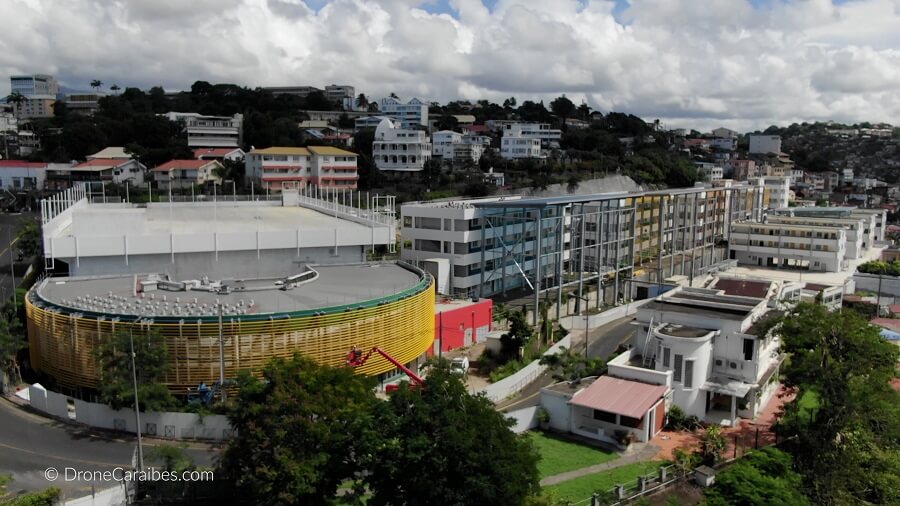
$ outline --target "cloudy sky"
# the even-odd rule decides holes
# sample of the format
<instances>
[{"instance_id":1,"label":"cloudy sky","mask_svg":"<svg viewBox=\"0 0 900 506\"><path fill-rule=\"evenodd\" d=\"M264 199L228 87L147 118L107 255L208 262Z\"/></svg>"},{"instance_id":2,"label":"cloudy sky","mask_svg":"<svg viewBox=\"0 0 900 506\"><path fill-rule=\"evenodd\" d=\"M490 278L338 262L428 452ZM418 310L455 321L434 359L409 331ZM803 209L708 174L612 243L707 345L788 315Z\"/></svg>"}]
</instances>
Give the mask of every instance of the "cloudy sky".
<instances>
[{"instance_id":1,"label":"cloudy sky","mask_svg":"<svg viewBox=\"0 0 900 506\"><path fill-rule=\"evenodd\" d=\"M110 85L187 89L197 79L250 86L350 84L373 99L391 93L444 102L453 99L550 99L563 93L600 111L624 111L677 126L705 129L720 125L745 130L805 120L872 121L900 122L900 0L178 0L0 0L0 19L5 19L0 51L0 93L8 93L6 74L52 72L68 87L85 90L95 77Z\"/></svg>"}]
</instances>

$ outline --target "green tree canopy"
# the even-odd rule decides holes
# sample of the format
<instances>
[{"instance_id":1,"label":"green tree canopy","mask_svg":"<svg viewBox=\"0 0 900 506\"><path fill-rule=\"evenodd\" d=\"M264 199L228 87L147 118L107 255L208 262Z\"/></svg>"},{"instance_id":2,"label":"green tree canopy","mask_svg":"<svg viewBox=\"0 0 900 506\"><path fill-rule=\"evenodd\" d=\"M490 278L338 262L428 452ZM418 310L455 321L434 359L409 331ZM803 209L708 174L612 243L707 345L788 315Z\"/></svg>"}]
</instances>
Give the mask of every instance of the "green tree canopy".
<instances>
[{"instance_id":1,"label":"green tree canopy","mask_svg":"<svg viewBox=\"0 0 900 506\"><path fill-rule=\"evenodd\" d=\"M245 375L240 379L241 389L228 414L228 418L237 435L228 445L221 463L221 471L235 484L242 495L241 500L277 505L309 504L330 504L340 484L362 470L362 460L367 454L376 429L371 420L376 401L371 379L353 373L352 369L321 366L309 359L296 354L292 360L274 360L264 368L262 381Z\"/></svg>"},{"instance_id":2,"label":"green tree canopy","mask_svg":"<svg viewBox=\"0 0 900 506\"><path fill-rule=\"evenodd\" d=\"M797 402L786 405L786 415L779 424L783 435L795 438L789 447L804 478L806 495L816 504L870 503L893 504L900 495L900 394L890 386L900 354L900 349L882 338L879 330L853 311L830 312L820 305L800 304L779 322L761 326L760 333L775 331L782 333L785 351L791 355L783 373L785 384L798 390L798 399L808 392L818 397L818 408L801 411Z\"/></svg>"},{"instance_id":3,"label":"green tree canopy","mask_svg":"<svg viewBox=\"0 0 900 506\"><path fill-rule=\"evenodd\" d=\"M791 506L801 506L809 504L808 499L801 493L802 478L793 468L791 454L773 447L768 447L745 456L717 475L714 486L705 491L707 506L728 506L733 505L762 506L776 505Z\"/></svg>"},{"instance_id":4,"label":"green tree canopy","mask_svg":"<svg viewBox=\"0 0 900 506\"><path fill-rule=\"evenodd\" d=\"M141 411L162 411L173 406L175 401L167 387L160 382L168 367L165 340L156 332L135 332L124 330L101 340L98 350L98 359L101 375L99 390L101 401L116 409L134 408L134 381L132 373L131 347L133 339L134 362L136 374L139 403Z\"/></svg>"},{"instance_id":5,"label":"green tree canopy","mask_svg":"<svg viewBox=\"0 0 900 506\"><path fill-rule=\"evenodd\" d=\"M440 361L430 370L423 389L402 388L391 396L376 416L382 440L372 455L372 463L365 481L372 493L368 505L462 505L519 504L539 490L536 464L539 456L528 438L513 433L510 428L513 423L500 414L486 397L470 395L459 377L450 373L448 362Z\"/></svg>"}]
</instances>

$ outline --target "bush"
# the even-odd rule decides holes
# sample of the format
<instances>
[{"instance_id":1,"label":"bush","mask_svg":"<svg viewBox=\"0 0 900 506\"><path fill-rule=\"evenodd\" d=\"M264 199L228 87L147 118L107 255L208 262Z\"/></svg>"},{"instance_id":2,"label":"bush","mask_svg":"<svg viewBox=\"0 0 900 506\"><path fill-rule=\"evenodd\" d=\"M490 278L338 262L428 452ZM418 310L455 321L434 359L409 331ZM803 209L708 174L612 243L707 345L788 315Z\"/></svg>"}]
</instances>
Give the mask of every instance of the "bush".
<instances>
[{"instance_id":1,"label":"bush","mask_svg":"<svg viewBox=\"0 0 900 506\"><path fill-rule=\"evenodd\" d=\"M685 415L684 411L678 406L673 404L667 414L666 428L670 430L684 430Z\"/></svg>"}]
</instances>

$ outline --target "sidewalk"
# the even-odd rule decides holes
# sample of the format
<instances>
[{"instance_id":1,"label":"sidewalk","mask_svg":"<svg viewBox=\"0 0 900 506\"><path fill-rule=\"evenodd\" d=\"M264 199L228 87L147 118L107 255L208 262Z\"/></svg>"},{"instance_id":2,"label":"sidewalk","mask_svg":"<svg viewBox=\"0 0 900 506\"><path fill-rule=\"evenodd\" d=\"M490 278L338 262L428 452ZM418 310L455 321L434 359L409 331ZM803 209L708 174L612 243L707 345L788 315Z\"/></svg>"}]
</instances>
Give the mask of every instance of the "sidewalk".
<instances>
[{"instance_id":1,"label":"sidewalk","mask_svg":"<svg viewBox=\"0 0 900 506\"><path fill-rule=\"evenodd\" d=\"M548 477L539 482L542 487L554 485L584 476L598 473L619 467L634 463L652 460L659 451L658 447L652 444L647 444L640 450L632 454L626 455L614 460L600 464L598 464Z\"/></svg>"}]
</instances>

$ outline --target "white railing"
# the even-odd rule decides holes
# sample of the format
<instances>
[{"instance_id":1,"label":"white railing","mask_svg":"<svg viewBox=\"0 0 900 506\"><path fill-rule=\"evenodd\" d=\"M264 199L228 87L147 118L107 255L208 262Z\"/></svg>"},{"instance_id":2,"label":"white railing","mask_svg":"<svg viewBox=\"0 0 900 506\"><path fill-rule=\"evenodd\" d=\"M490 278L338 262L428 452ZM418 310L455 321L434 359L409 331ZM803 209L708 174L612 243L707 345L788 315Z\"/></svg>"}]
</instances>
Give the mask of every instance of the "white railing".
<instances>
[{"instance_id":1,"label":"white railing","mask_svg":"<svg viewBox=\"0 0 900 506\"><path fill-rule=\"evenodd\" d=\"M393 204L389 203L379 210L378 203L382 198L392 201L394 197L376 195L372 196L367 193L364 200L362 193L358 191L317 188L306 188L300 192L299 201L301 206L317 210L321 212L339 217L360 220L375 224L394 227L396 221L393 215ZM366 208L361 207L365 199ZM354 200L357 205L353 206Z\"/></svg>"},{"instance_id":2,"label":"white railing","mask_svg":"<svg viewBox=\"0 0 900 506\"><path fill-rule=\"evenodd\" d=\"M78 183L70 188L40 201L41 209L42 225L45 225L64 212L79 202L87 199L87 191L85 183Z\"/></svg>"}]
</instances>

